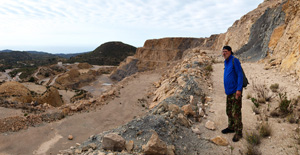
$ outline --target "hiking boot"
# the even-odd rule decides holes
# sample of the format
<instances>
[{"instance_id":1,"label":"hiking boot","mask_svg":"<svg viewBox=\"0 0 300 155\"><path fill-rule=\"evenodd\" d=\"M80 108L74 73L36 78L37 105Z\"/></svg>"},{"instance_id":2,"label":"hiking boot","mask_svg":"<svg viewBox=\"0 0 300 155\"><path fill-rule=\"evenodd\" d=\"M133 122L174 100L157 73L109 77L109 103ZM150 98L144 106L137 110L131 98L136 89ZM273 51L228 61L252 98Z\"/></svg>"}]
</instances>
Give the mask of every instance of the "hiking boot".
<instances>
[{"instance_id":1,"label":"hiking boot","mask_svg":"<svg viewBox=\"0 0 300 155\"><path fill-rule=\"evenodd\" d=\"M235 134L233 137L232 141L234 142L238 142L243 136L242 134Z\"/></svg>"},{"instance_id":2,"label":"hiking boot","mask_svg":"<svg viewBox=\"0 0 300 155\"><path fill-rule=\"evenodd\" d=\"M221 132L224 134L230 133L234 133L235 131L231 129L227 128L223 129Z\"/></svg>"}]
</instances>

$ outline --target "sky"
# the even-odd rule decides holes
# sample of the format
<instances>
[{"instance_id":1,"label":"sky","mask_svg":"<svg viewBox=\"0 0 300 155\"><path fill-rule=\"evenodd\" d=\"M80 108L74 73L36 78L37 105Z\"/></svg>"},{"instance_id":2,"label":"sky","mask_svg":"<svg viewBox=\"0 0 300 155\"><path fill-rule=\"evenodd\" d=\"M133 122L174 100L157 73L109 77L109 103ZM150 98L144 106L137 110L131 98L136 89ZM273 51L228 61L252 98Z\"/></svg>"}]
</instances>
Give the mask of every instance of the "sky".
<instances>
[{"instance_id":1,"label":"sky","mask_svg":"<svg viewBox=\"0 0 300 155\"><path fill-rule=\"evenodd\" d=\"M118 41L138 47L142 47L145 41L149 39L157 39L167 37L193 37L198 38L226 32L229 27L237 20L250 11L256 8L264 0L0 0L0 50L6 49L19 50L24 51L29 50L42 51L52 53L74 53L91 51L106 42L113 41Z\"/></svg>"}]
</instances>

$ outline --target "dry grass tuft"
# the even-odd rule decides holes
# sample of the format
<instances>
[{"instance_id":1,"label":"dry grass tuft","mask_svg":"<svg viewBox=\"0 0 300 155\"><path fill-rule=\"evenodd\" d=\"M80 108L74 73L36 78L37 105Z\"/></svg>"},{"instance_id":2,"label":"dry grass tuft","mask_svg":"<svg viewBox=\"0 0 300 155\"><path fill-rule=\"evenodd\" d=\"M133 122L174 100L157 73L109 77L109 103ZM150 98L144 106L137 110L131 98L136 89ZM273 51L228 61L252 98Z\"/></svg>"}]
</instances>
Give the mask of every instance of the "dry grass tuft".
<instances>
[{"instance_id":1,"label":"dry grass tuft","mask_svg":"<svg viewBox=\"0 0 300 155\"><path fill-rule=\"evenodd\" d=\"M271 128L268 123L263 123L259 126L259 130L260 136L265 137L269 137L271 134L271 130L272 132Z\"/></svg>"},{"instance_id":2,"label":"dry grass tuft","mask_svg":"<svg viewBox=\"0 0 300 155\"><path fill-rule=\"evenodd\" d=\"M296 117L294 114L291 114L287 116L287 121L292 124L297 122L297 118Z\"/></svg>"},{"instance_id":3,"label":"dry grass tuft","mask_svg":"<svg viewBox=\"0 0 300 155\"><path fill-rule=\"evenodd\" d=\"M253 87L252 87L254 92L256 92L256 98L257 98L259 103L263 103L267 102L271 100L271 95L269 93L269 88L268 90L266 86L262 84L258 84L254 81L252 81L252 83Z\"/></svg>"}]
</instances>

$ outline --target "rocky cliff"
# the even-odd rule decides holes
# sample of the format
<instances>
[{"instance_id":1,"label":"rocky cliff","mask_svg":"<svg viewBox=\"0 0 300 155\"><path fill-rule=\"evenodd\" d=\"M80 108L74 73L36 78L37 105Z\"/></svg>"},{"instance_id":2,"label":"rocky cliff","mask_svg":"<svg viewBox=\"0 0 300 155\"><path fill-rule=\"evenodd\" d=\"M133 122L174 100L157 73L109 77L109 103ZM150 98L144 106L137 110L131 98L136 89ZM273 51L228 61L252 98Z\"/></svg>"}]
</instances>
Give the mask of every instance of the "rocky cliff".
<instances>
[{"instance_id":1,"label":"rocky cliff","mask_svg":"<svg viewBox=\"0 0 300 155\"><path fill-rule=\"evenodd\" d=\"M265 0L258 8L250 12L234 23L232 27L229 28L227 32L218 36L218 40L223 40L213 48L216 50L221 48L225 44L232 46L237 55L242 59L246 61L255 61L264 59L266 65L266 69L272 67L278 67L283 72L287 72L294 75L299 79L300 75L300 69L299 71L300 61L299 57L300 47L300 35L299 30L300 16L300 2L297 0Z\"/></svg>"},{"instance_id":2,"label":"rocky cliff","mask_svg":"<svg viewBox=\"0 0 300 155\"><path fill-rule=\"evenodd\" d=\"M278 65L282 71L291 73L296 74L299 80L300 74L300 54L299 56L300 50L300 33L299 29L300 25L300 1L296 0L289 0L283 5L282 10L286 15L284 22L273 31L269 45L270 53L269 61L270 60L277 62Z\"/></svg>"},{"instance_id":3,"label":"rocky cliff","mask_svg":"<svg viewBox=\"0 0 300 155\"><path fill-rule=\"evenodd\" d=\"M121 63L119 67L111 74L111 78L120 81L125 77L133 74L139 71L152 70L170 65L173 62L182 59L186 50L198 47L202 49L211 49L217 45L218 41L218 35L213 35L208 38L169 38L153 39L145 41L144 46L137 49L136 54L133 56L128 57L125 61Z\"/></svg>"}]
</instances>

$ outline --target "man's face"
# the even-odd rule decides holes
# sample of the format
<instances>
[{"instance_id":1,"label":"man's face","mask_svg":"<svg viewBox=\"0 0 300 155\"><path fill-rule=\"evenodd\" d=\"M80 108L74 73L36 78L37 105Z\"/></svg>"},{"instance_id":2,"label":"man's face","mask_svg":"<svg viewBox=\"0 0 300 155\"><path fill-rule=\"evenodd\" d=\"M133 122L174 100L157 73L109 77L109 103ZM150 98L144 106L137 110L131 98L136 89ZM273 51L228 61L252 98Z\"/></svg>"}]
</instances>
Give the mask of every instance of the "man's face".
<instances>
[{"instance_id":1,"label":"man's face","mask_svg":"<svg viewBox=\"0 0 300 155\"><path fill-rule=\"evenodd\" d=\"M231 55L231 51L226 50L228 49L223 49L222 53L224 58L225 59L226 59Z\"/></svg>"}]
</instances>

